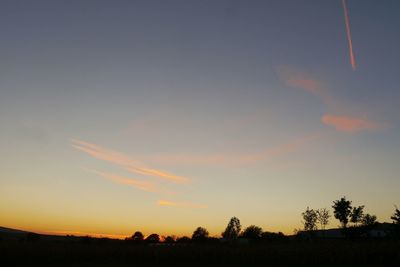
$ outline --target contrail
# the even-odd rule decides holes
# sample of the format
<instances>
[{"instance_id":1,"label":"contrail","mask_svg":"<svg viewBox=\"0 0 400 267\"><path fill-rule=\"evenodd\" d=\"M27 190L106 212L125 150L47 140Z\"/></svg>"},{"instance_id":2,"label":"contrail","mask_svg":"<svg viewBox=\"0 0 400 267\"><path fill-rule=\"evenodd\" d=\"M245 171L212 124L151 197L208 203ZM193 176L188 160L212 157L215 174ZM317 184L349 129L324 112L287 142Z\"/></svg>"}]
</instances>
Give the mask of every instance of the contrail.
<instances>
[{"instance_id":1,"label":"contrail","mask_svg":"<svg viewBox=\"0 0 400 267\"><path fill-rule=\"evenodd\" d=\"M346 4L346 0L342 0L342 4L344 12L345 23L347 36L348 41L349 45L349 49L350 59L353 71L354 70L356 70L356 64L355 57L353 51L353 47L350 29L350 25L348 11Z\"/></svg>"}]
</instances>

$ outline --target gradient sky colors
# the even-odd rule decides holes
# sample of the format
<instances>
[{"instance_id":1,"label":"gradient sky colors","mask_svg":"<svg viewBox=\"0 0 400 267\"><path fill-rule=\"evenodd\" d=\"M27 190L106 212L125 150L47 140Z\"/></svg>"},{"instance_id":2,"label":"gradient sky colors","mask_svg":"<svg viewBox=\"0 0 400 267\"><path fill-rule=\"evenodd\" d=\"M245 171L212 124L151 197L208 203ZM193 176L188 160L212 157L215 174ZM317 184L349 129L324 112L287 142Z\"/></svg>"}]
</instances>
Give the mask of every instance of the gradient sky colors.
<instances>
[{"instance_id":1,"label":"gradient sky colors","mask_svg":"<svg viewBox=\"0 0 400 267\"><path fill-rule=\"evenodd\" d=\"M398 63L400 59L399 1L346 1L349 12L354 53L357 58L357 69L353 71L349 59L348 44L341 1L250 0L112 1L11 1L0 1L0 126L0 225L42 232L126 236L138 230L146 233L190 235L197 226L206 227L212 235L220 235L231 216L237 216L245 227L254 223L265 230L289 233L301 226L301 213L308 206L312 208L331 207L333 200L345 195L356 205L366 204L366 211L378 216L379 221L389 221L395 204L399 205L400 171L400 99ZM333 219L330 227L339 225Z\"/></svg>"}]
</instances>

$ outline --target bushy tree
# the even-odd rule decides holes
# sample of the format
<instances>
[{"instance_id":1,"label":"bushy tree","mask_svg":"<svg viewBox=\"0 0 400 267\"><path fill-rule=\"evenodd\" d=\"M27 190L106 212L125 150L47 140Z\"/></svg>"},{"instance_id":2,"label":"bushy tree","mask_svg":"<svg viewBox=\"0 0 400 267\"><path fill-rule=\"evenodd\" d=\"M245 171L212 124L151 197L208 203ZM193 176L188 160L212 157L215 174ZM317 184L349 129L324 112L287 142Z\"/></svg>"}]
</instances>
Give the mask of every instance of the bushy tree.
<instances>
[{"instance_id":1,"label":"bushy tree","mask_svg":"<svg viewBox=\"0 0 400 267\"><path fill-rule=\"evenodd\" d=\"M144 235L139 231L137 231L132 235L131 240L138 242L143 241L144 239Z\"/></svg>"},{"instance_id":2,"label":"bushy tree","mask_svg":"<svg viewBox=\"0 0 400 267\"><path fill-rule=\"evenodd\" d=\"M356 207L353 207L353 208L350 215L350 222L354 223L356 227L358 224L358 223L362 222L362 220L364 216L364 205Z\"/></svg>"},{"instance_id":3,"label":"bushy tree","mask_svg":"<svg viewBox=\"0 0 400 267\"><path fill-rule=\"evenodd\" d=\"M263 232L262 228L254 225L250 225L252 226L248 226L244 231L243 230L242 237L250 239L257 239L261 238Z\"/></svg>"},{"instance_id":4,"label":"bushy tree","mask_svg":"<svg viewBox=\"0 0 400 267\"><path fill-rule=\"evenodd\" d=\"M209 233L206 229L202 227L198 227L193 233L192 236L192 240L195 241L203 241L207 239L209 235Z\"/></svg>"},{"instance_id":5,"label":"bushy tree","mask_svg":"<svg viewBox=\"0 0 400 267\"><path fill-rule=\"evenodd\" d=\"M304 229L305 231L309 231L316 230L317 228L317 223L316 225L318 218L317 213L315 210L311 209L310 210L308 206L306 210L306 211L302 213Z\"/></svg>"},{"instance_id":6,"label":"bushy tree","mask_svg":"<svg viewBox=\"0 0 400 267\"><path fill-rule=\"evenodd\" d=\"M164 243L174 243L176 238L173 236L168 236L164 238Z\"/></svg>"},{"instance_id":7,"label":"bushy tree","mask_svg":"<svg viewBox=\"0 0 400 267\"><path fill-rule=\"evenodd\" d=\"M325 208L320 208L322 209L317 210L317 220L320 225L322 230L325 230L326 226L327 225L329 224L329 220L331 216L329 210L328 210Z\"/></svg>"},{"instance_id":8,"label":"bushy tree","mask_svg":"<svg viewBox=\"0 0 400 267\"><path fill-rule=\"evenodd\" d=\"M149 235L145 240L146 242L151 243L158 243L160 242L160 238L158 234L152 233L154 234Z\"/></svg>"},{"instance_id":9,"label":"bushy tree","mask_svg":"<svg viewBox=\"0 0 400 267\"><path fill-rule=\"evenodd\" d=\"M185 236L181 237L180 237L176 239L176 242L179 243L190 243L191 239L189 237Z\"/></svg>"},{"instance_id":10,"label":"bushy tree","mask_svg":"<svg viewBox=\"0 0 400 267\"><path fill-rule=\"evenodd\" d=\"M229 240L234 240L238 238L241 230L241 226L240 221L237 217L232 217L229 222L225 230L222 234L222 237Z\"/></svg>"},{"instance_id":11,"label":"bushy tree","mask_svg":"<svg viewBox=\"0 0 400 267\"><path fill-rule=\"evenodd\" d=\"M334 217L340 221L342 226L342 228L346 228L349 221L349 218L351 214L352 210L351 201L346 200L346 199L347 198L343 197L339 200L334 201L334 205L332 207L334 210Z\"/></svg>"},{"instance_id":12,"label":"bushy tree","mask_svg":"<svg viewBox=\"0 0 400 267\"><path fill-rule=\"evenodd\" d=\"M377 222L377 217L375 215L365 214L361 220L362 226L372 226L376 224Z\"/></svg>"}]
</instances>

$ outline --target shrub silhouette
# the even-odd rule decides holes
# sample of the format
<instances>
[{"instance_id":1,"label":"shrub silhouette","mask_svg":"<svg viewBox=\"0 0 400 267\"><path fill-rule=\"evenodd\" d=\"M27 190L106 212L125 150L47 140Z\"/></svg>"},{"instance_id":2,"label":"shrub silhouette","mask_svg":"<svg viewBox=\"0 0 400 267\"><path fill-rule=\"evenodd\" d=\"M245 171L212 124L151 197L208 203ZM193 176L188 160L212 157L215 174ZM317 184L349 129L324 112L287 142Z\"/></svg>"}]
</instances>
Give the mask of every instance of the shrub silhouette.
<instances>
[{"instance_id":1,"label":"shrub silhouette","mask_svg":"<svg viewBox=\"0 0 400 267\"><path fill-rule=\"evenodd\" d=\"M175 243L175 238L172 236L167 236L166 238L165 236L164 243L165 243L172 244L170 243Z\"/></svg>"},{"instance_id":2,"label":"shrub silhouette","mask_svg":"<svg viewBox=\"0 0 400 267\"><path fill-rule=\"evenodd\" d=\"M263 231L262 228L254 225L250 225L252 226L248 226L243 232L241 236L244 238L251 239L260 239L262 235Z\"/></svg>"},{"instance_id":3,"label":"shrub silhouette","mask_svg":"<svg viewBox=\"0 0 400 267\"><path fill-rule=\"evenodd\" d=\"M181 237L177 238L176 242L179 243L190 243L191 241L192 240L188 237L186 236Z\"/></svg>"},{"instance_id":4,"label":"shrub silhouette","mask_svg":"<svg viewBox=\"0 0 400 267\"><path fill-rule=\"evenodd\" d=\"M132 240L136 242L140 242L144 240L144 235L141 233L143 232L137 231L132 235L131 240Z\"/></svg>"},{"instance_id":5,"label":"shrub silhouette","mask_svg":"<svg viewBox=\"0 0 400 267\"><path fill-rule=\"evenodd\" d=\"M148 243L158 243L160 242L160 238L158 234L153 233L153 234L150 235L144 240Z\"/></svg>"},{"instance_id":6,"label":"shrub silhouette","mask_svg":"<svg viewBox=\"0 0 400 267\"><path fill-rule=\"evenodd\" d=\"M377 217L374 215L366 214L366 216L365 214L361 220L362 226L366 227L370 227L376 224L377 222Z\"/></svg>"},{"instance_id":7,"label":"shrub silhouette","mask_svg":"<svg viewBox=\"0 0 400 267\"><path fill-rule=\"evenodd\" d=\"M202 227L198 227L193 233L192 235L192 239L193 241L198 242L204 241L208 239L209 233L206 229Z\"/></svg>"}]
</instances>

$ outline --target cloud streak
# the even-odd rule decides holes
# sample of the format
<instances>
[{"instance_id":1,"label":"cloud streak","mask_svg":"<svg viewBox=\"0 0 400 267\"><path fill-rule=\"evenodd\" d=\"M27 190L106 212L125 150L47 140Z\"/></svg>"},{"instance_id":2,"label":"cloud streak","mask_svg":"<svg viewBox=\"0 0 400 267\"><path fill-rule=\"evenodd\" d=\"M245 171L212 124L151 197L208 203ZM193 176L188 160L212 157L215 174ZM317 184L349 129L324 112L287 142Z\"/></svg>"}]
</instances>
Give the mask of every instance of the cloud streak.
<instances>
[{"instance_id":1,"label":"cloud streak","mask_svg":"<svg viewBox=\"0 0 400 267\"><path fill-rule=\"evenodd\" d=\"M344 17L345 23L346 33L348 41L349 49L350 61L353 71L355 71L357 66L356 67L356 62L353 50L352 35L351 37L350 24L348 10L346 3L346 0L341 0L344 13Z\"/></svg>"},{"instance_id":2,"label":"cloud streak","mask_svg":"<svg viewBox=\"0 0 400 267\"><path fill-rule=\"evenodd\" d=\"M182 154L156 155L148 157L147 160L160 164L173 165L214 165L219 166L223 165L228 166L238 166L255 164L270 159L283 156L293 152L310 143L322 135L317 133L297 138L257 152L251 153L228 153L192 154L188 153Z\"/></svg>"},{"instance_id":3,"label":"cloud streak","mask_svg":"<svg viewBox=\"0 0 400 267\"><path fill-rule=\"evenodd\" d=\"M281 81L286 85L293 88L297 88L301 89L318 97L323 101L325 105L330 106L335 106L335 102L329 93L324 87L323 83L314 77L310 74L302 70L288 66L284 65L277 68L277 74Z\"/></svg>"},{"instance_id":4,"label":"cloud streak","mask_svg":"<svg viewBox=\"0 0 400 267\"><path fill-rule=\"evenodd\" d=\"M97 145L83 141L79 140L72 140L73 143L72 146L77 149L97 159L109 162L114 164L120 166L124 167L127 171L134 173L139 174L156 177L170 182L179 183L186 183L190 181L185 177L179 176L163 171L155 169L150 168L145 165L141 162L137 161L122 153L115 151L103 148Z\"/></svg>"},{"instance_id":5,"label":"cloud streak","mask_svg":"<svg viewBox=\"0 0 400 267\"><path fill-rule=\"evenodd\" d=\"M167 200L159 200L158 202L157 200L157 205L161 206L174 207L190 208L199 209L203 209L208 207L209 206L198 204L196 204L188 202L175 202Z\"/></svg>"},{"instance_id":6,"label":"cloud streak","mask_svg":"<svg viewBox=\"0 0 400 267\"><path fill-rule=\"evenodd\" d=\"M380 125L374 122L368 121L367 119L363 119L354 117L342 116L337 116L329 114L325 114L321 119L322 123L326 125L334 127L337 131L352 133L359 132L365 130L374 130L382 128Z\"/></svg>"},{"instance_id":7,"label":"cloud streak","mask_svg":"<svg viewBox=\"0 0 400 267\"><path fill-rule=\"evenodd\" d=\"M94 173L106 179L114 182L120 184L131 186L140 190L148 192L159 192L158 188L152 183L147 181L138 180L121 176L109 173L102 172L94 170L88 170L89 172Z\"/></svg>"}]
</instances>

